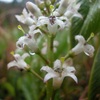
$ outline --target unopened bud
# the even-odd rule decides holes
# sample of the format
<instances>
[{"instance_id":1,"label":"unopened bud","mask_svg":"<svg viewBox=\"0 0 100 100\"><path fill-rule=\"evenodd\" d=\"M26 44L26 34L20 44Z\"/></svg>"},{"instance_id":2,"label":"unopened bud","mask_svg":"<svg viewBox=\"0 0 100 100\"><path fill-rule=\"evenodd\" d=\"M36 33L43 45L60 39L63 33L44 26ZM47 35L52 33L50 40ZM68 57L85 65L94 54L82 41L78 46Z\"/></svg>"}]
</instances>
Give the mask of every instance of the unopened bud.
<instances>
[{"instance_id":1,"label":"unopened bud","mask_svg":"<svg viewBox=\"0 0 100 100\"><path fill-rule=\"evenodd\" d=\"M37 17L41 16L42 14L40 10L37 6L36 4L35 6L35 4L31 2L27 2L26 5L27 9L33 14Z\"/></svg>"},{"instance_id":2,"label":"unopened bud","mask_svg":"<svg viewBox=\"0 0 100 100\"><path fill-rule=\"evenodd\" d=\"M63 15L65 12L67 8L68 4L68 0L61 0L60 4L58 8L58 13L61 15Z\"/></svg>"}]
</instances>

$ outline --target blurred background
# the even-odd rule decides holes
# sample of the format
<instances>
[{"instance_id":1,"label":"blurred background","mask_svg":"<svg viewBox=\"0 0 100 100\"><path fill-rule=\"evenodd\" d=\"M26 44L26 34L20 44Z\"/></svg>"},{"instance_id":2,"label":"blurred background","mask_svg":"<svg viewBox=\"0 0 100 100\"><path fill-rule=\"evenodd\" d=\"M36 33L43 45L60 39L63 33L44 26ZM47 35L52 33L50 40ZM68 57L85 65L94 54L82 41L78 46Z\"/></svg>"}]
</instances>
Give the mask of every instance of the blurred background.
<instances>
[{"instance_id":1,"label":"blurred background","mask_svg":"<svg viewBox=\"0 0 100 100\"><path fill-rule=\"evenodd\" d=\"M21 72L14 68L8 70L7 67L8 62L12 61L13 59L12 54L11 56L10 52L15 50L16 48L16 42L21 35L23 35L22 33L17 27L20 23L16 20L15 15L17 14L21 14L22 11L25 6L25 5L28 0L0 0L0 100L38 100L38 96L39 88L41 87L37 87L40 85L41 86L38 81L40 81L37 78L32 75L28 73L27 74L27 75L22 72ZM37 86L34 84L38 84ZM29 0L32 1L34 0ZM24 28L24 25L23 26Z\"/></svg>"}]
</instances>

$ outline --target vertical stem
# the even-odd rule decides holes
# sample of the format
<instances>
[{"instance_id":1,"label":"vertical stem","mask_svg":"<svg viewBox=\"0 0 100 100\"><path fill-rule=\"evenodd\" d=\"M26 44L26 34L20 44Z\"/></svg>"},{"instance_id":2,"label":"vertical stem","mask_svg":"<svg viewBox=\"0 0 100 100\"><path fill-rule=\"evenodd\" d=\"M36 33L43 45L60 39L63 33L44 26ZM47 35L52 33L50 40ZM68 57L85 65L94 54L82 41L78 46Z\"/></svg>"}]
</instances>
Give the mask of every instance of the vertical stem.
<instances>
[{"instance_id":1,"label":"vertical stem","mask_svg":"<svg viewBox=\"0 0 100 100\"><path fill-rule=\"evenodd\" d=\"M47 87L46 86L47 94L47 99L45 100L52 100L53 92L52 80L49 80L46 85Z\"/></svg>"},{"instance_id":2,"label":"vertical stem","mask_svg":"<svg viewBox=\"0 0 100 100\"><path fill-rule=\"evenodd\" d=\"M53 35L49 35L51 36L48 36L48 56L50 61L49 64L50 67L53 67L53 59L54 61L53 54L53 39L54 39ZM46 85L47 85L47 100L52 100L53 92L52 80L49 80Z\"/></svg>"},{"instance_id":3,"label":"vertical stem","mask_svg":"<svg viewBox=\"0 0 100 100\"><path fill-rule=\"evenodd\" d=\"M48 38L48 55L50 62L49 66L52 67L53 67L54 56L53 49L54 36L52 35L51 34Z\"/></svg>"}]
</instances>

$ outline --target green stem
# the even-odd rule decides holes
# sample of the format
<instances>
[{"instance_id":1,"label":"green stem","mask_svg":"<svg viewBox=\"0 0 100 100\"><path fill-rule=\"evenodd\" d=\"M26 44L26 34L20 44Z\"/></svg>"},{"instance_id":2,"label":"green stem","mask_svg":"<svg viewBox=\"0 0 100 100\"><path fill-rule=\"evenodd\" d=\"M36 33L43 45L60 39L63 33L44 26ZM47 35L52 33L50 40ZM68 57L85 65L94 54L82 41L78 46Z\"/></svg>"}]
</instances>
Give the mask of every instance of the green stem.
<instances>
[{"instance_id":1,"label":"green stem","mask_svg":"<svg viewBox=\"0 0 100 100\"><path fill-rule=\"evenodd\" d=\"M49 80L46 85L47 86L46 91L47 89L47 99L45 100L52 100L53 98L53 91L52 80Z\"/></svg>"},{"instance_id":2,"label":"green stem","mask_svg":"<svg viewBox=\"0 0 100 100\"><path fill-rule=\"evenodd\" d=\"M45 6L48 12L48 15L50 15L50 6L49 8L50 4L47 3L50 1L44 0Z\"/></svg>"},{"instance_id":3,"label":"green stem","mask_svg":"<svg viewBox=\"0 0 100 100\"><path fill-rule=\"evenodd\" d=\"M37 27L43 32L41 33L47 34L48 32L47 31L40 27Z\"/></svg>"},{"instance_id":4,"label":"green stem","mask_svg":"<svg viewBox=\"0 0 100 100\"><path fill-rule=\"evenodd\" d=\"M53 67L53 63L54 59L53 54L53 42L54 38L53 35L49 35L51 36L48 36L48 57L50 61L49 64L50 67ZM53 95L53 91L52 80L49 80L46 85L47 87L46 91L47 89L47 100L52 100Z\"/></svg>"},{"instance_id":5,"label":"green stem","mask_svg":"<svg viewBox=\"0 0 100 100\"><path fill-rule=\"evenodd\" d=\"M43 78L33 70L32 69L28 69L28 71L35 75L37 77L41 80L43 81Z\"/></svg>"},{"instance_id":6,"label":"green stem","mask_svg":"<svg viewBox=\"0 0 100 100\"><path fill-rule=\"evenodd\" d=\"M39 97L39 100L43 100L45 98L46 94L46 87L43 87Z\"/></svg>"},{"instance_id":7,"label":"green stem","mask_svg":"<svg viewBox=\"0 0 100 100\"><path fill-rule=\"evenodd\" d=\"M73 58L75 55L74 56L73 52L69 51L69 53L65 55L64 60L68 59L69 57Z\"/></svg>"},{"instance_id":8,"label":"green stem","mask_svg":"<svg viewBox=\"0 0 100 100\"><path fill-rule=\"evenodd\" d=\"M48 38L48 53L50 61L50 65L48 66L53 67L54 56L53 53L53 48L54 36L52 35L51 34Z\"/></svg>"},{"instance_id":9,"label":"green stem","mask_svg":"<svg viewBox=\"0 0 100 100\"><path fill-rule=\"evenodd\" d=\"M49 62L41 53L42 52L38 52L37 55L39 55L44 61L48 66Z\"/></svg>"}]
</instances>

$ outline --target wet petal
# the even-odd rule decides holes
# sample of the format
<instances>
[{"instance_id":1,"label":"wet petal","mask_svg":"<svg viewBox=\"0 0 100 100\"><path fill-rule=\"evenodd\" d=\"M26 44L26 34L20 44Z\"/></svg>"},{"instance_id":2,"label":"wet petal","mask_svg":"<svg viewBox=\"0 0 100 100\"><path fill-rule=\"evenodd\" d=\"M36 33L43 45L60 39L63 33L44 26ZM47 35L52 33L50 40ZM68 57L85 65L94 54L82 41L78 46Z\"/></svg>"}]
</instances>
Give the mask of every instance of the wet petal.
<instances>
[{"instance_id":1,"label":"wet petal","mask_svg":"<svg viewBox=\"0 0 100 100\"><path fill-rule=\"evenodd\" d=\"M84 53L88 56L92 57L95 49L94 48L92 45L86 44L84 47Z\"/></svg>"}]
</instances>

